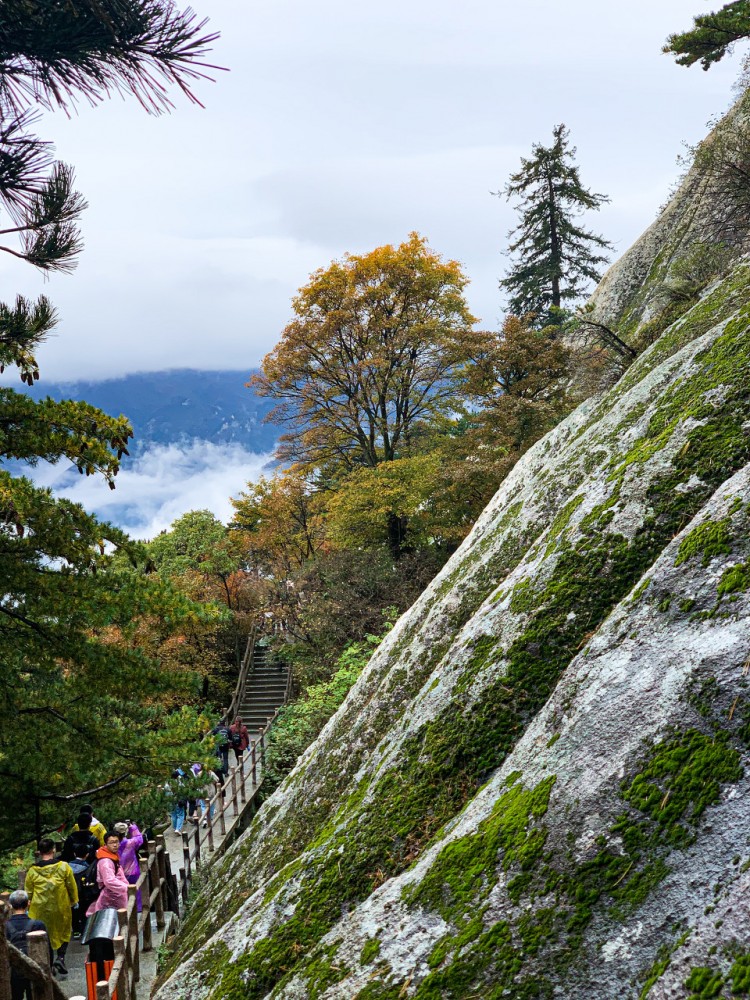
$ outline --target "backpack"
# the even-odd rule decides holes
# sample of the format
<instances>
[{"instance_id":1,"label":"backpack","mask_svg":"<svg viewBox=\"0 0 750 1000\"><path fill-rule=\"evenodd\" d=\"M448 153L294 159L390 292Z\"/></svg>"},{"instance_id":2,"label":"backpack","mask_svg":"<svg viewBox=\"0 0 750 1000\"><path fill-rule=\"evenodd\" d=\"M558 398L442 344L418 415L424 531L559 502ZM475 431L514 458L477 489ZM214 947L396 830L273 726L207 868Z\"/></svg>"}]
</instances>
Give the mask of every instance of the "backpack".
<instances>
[{"instance_id":1,"label":"backpack","mask_svg":"<svg viewBox=\"0 0 750 1000\"><path fill-rule=\"evenodd\" d=\"M231 739L231 733L229 727L222 725L216 726L215 732L221 739L219 746L220 750L228 747Z\"/></svg>"},{"instance_id":2,"label":"backpack","mask_svg":"<svg viewBox=\"0 0 750 1000\"><path fill-rule=\"evenodd\" d=\"M231 743L232 747L236 749L240 749L243 741L242 737L242 733L238 730L233 729L230 731L231 735Z\"/></svg>"},{"instance_id":3,"label":"backpack","mask_svg":"<svg viewBox=\"0 0 750 1000\"><path fill-rule=\"evenodd\" d=\"M74 875L80 899L82 896L82 880L90 864L84 859L74 858L69 864Z\"/></svg>"},{"instance_id":4,"label":"backpack","mask_svg":"<svg viewBox=\"0 0 750 1000\"><path fill-rule=\"evenodd\" d=\"M101 892L101 887L97 879L99 861L103 860L98 858L91 862L80 876L80 886L79 895L86 908L93 902L97 900ZM119 861L114 861L115 872L119 871L120 865Z\"/></svg>"}]
</instances>

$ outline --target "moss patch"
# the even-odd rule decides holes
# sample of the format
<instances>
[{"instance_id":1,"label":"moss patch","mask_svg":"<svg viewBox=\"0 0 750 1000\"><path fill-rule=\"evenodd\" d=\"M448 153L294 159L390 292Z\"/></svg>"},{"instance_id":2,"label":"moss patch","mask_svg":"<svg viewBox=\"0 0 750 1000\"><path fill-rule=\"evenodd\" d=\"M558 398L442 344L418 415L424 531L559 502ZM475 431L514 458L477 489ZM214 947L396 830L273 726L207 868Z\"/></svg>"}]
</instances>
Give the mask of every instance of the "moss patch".
<instances>
[{"instance_id":1,"label":"moss patch","mask_svg":"<svg viewBox=\"0 0 750 1000\"><path fill-rule=\"evenodd\" d=\"M716 521L708 521L695 527L681 542L675 562L676 567L693 558L700 556L703 567L707 567L711 560L718 555L732 553L732 540L729 517Z\"/></svg>"},{"instance_id":2,"label":"moss patch","mask_svg":"<svg viewBox=\"0 0 750 1000\"><path fill-rule=\"evenodd\" d=\"M724 571L719 582L717 590L720 597L729 594L750 590L750 562L746 562L729 568Z\"/></svg>"},{"instance_id":3,"label":"moss patch","mask_svg":"<svg viewBox=\"0 0 750 1000\"><path fill-rule=\"evenodd\" d=\"M379 954L381 949L381 942L376 938L370 938L365 942L360 955L360 964L363 966L370 964Z\"/></svg>"},{"instance_id":4,"label":"moss patch","mask_svg":"<svg viewBox=\"0 0 750 1000\"><path fill-rule=\"evenodd\" d=\"M547 835L546 830L536 822L546 813L555 777L549 777L529 791L517 782L498 799L489 817L481 823L476 833L451 841L440 853L421 883L405 887L401 896L406 902L435 909L447 920L453 920L473 908L478 908L478 898L494 885L493 873L501 859L504 870L517 866L522 872L531 868L540 860Z\"/></svg>"}]
</instances>

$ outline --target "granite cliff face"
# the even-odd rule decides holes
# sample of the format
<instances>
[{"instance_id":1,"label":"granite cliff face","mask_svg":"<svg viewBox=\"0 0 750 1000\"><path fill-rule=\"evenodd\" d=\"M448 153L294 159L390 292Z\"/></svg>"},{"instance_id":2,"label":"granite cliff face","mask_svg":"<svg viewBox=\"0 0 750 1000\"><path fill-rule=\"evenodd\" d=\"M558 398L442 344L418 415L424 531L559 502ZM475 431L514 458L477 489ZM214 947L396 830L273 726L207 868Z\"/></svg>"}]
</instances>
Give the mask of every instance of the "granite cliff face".
<instances>
[{"instance_id":1,"label":"granite cliff face","mask_svg":"<svg viewBox=\"0 0 750 1000\"><path fill-rule=\"evenodd\" d=\"M724 259L723 274L699 294L661 305L648 288L660 239L650 230L640 251L637 246L607 276L594 301L610 323L637 310L630 337L649 322L652 342L609 393L589 400L530 451L508 477L456 555L379 648L343 706L233 849L215 866L204 894L191 912L157 1000L304 998L650 998L750 995L750 425L750 266L736 246ZM676 197L682 213L704 186L691 174Z\"/></svg>"}]
</instances>

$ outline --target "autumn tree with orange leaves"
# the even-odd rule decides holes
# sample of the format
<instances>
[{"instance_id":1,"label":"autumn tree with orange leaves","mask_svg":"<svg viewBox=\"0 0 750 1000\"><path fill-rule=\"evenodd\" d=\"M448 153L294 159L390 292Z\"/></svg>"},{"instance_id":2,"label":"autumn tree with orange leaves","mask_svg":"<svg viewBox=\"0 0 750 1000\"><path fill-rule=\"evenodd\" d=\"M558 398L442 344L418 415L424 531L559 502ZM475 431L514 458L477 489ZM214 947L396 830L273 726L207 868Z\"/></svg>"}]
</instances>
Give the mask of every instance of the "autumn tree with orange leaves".
<instances>
[{"instance_id":1,"label":"autumn tree with orange leaves","mask_svg":"<svg viewBox=\"0 0 750 1000\"><path fill-rule=\"evenodd\" d=\"M280 343L263 359L262 370L248 383L259 393L279 400L268 419L287 424L288 429L281 439L276 456L298 470L334 482L354 470L409 457L427 429L448 418L455 411L457 391L469 359L479 348L474 323L463 294L467 281L456 261L445 261L415 232L400 246L385 245L363 255L349 255L314 273L293 301L295 317L284 329ZM388 513L387 531L391 552L397 557L405 547L404 519L395 511Z\"/></svg>"},{"instance_id":2,"label":"autumn tree with orange leaves","mask_svg":"<svg viewBox=\"0 0 750 1000\"><path fill-rule=\"evenodd\" d=\"M457 382L475 347L474 319L462 294L467 281L456 261L444 261L414 232L398 247L387 245L362 255L349 255L314 273L293 301L295 317L284 329L280 343L262 361L262 371L248 383L259 393L279 400L268 419L288 424L289 429L282 437L276 457L304 469L372 467L410 453L413 432L418 425L436 420L453 409Z\"/></svg>"}]
</instances>

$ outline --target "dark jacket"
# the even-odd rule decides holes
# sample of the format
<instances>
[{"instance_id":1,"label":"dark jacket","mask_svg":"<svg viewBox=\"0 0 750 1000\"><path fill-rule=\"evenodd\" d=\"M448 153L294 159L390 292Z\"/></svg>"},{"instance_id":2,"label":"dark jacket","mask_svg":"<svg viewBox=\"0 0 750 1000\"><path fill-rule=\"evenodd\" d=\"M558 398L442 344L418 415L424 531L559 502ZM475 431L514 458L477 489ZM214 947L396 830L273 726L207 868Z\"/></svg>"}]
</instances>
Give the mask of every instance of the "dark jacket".
<instances>
[{"instance_id":1,"label":"dark jacket","mask_svg":"<svg viewBox=\"0 0 750 1000\"><path fill-rule=\"evenodd\" d=\"M28 947L27 934L31 931L47 931L46 925L42 921L29 918L27 914L13 914L7 921L5 931L7 940L23 953L28 956ZM17 970L11 967L11 979L14 995L18 994L29 981ZM50 964L52 964L53 954L50 947Z\"/></svg>"},{"instance_id":2,"label":"dark jacket","mask_svg":"<svg viewBox=\"0 0 750 1000\"><path fill-rule=\"evenodd\" d=\"M96 853L100 846L98 838L89 830L78 830L70 834L64 842L61 854L61 859L68 862L72 861L75 856L75 846L79 844L83 844L87 846L87 852L86 859L89 863L93 862L96 857Z\"/></svg>"}]
</instances>

